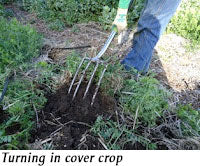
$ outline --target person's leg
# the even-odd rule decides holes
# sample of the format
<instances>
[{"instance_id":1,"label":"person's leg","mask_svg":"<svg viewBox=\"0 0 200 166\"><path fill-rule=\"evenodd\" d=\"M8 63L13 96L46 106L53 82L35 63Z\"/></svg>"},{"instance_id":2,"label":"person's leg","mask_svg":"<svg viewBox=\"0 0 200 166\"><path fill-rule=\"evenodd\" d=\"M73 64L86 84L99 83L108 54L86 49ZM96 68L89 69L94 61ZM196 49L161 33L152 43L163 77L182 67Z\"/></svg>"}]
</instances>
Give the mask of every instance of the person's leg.
<instances>
[{"instance_id":1,"label":"person's leg","mask_svg":"<svg viewBox=\"0 0 200 166\"><path fill-rule=\"evenodd\" d=\"M128 70L133 67L134 68L141 72L147 73L153 52L153 50L161 35L164 31L171 18L175 12L181 1L182 0L147 0L146 5L142 13L138 23L137 31L134 35L132 50L131 50L121 63L124 64L125 68Z\"/></svg>"}]
</instances>

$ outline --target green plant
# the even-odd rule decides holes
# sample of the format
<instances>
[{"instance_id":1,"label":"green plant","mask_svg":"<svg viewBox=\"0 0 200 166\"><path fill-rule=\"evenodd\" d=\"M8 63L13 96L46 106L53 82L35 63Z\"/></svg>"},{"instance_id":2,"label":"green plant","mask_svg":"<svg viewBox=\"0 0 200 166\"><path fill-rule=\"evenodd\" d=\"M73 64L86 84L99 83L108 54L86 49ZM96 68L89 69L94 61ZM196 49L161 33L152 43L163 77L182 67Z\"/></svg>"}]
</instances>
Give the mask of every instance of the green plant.
<instances>
[{"instance_id":1,"label":"green plant","mask_svg":"<svg viewBox=\"0 0 200 166\"><path fill-rule=\"evenodd\" d=\"M64 27L65 26L63 22L57 19L53 22L51 23L49 23L49 28L53 30L60 31L62 31Z\"/></svg>"},{"instance_id":2,"label":"green plant","mask_svg":"<svg viewBox=\"0 0 200 166\"><path fill-rule=\"evenodd\" d=\"M157 118L162 116L163 109L164 110L168 108L167 98L168 96L166 91L160 88L159 89L159 84L158 80L157 80L151 76L142 76L139 81L135 81L134 79L128 79L124 80L124 87L121 91L120 102L124 109L126 111L131 113L133 117L138 116L135 118L138 118L138 123L142 123L144 126L148 126L151 127L156 125L156 122Z\"/></svg>"},{"instance_id":3,"label":"green plant","mask_svg":"<svg viewBox=\"0 0 200 166\"><path fill-rule=\"evenodd\" d=\"M8 9L4 8L0 3L0 19L2 17L9 18L13 17L14 15L13 11L10 9ZM2 18L2 19L3 19L4 18Z\"/></svg>"},{"instance_id":4,"label":"green plant","mask_svg":"<svg viewBox=\"0 0 200 166\"><path fill-rule=\"evenodd\" d=\"M26 10L30 10L36 12L38 16L44 19L49 23L51 23L51 28L52 26L52 22L58 22L55 20L59 20L59 24L62 25L66 24L71 26L75 24L76 23L92 21L96 21L101 23L102 27L105 29L109 29L116 14L116 10L118 7L118 1L108 0L55 0L57 1L51 0L44 1L42 0L36 0L32 1L28 0L21 0L21 6L25 8ZM135 0L135 2L132 8L131 8L128 20L129 25L133 25L138 18L144 4L144 0Z\"/></svg>"},{"instance_id":5,"label":"green plant","mask_svg":"<svg viewBox=\"0 0 200 166\"><path fill-rule=\"evenodd\" d=\"M177 115L179 119L180 117L181 121L181 126L183 133L184 136L199 136L200 134L200 115L198 111L193 109L192 108L190 105L180 105L177 109Z\"/></svg>"},{"instance_id":6,"label":"green plant","mask_svg":"<svg viewBox=\"0 0 200 166\"><path fill-rule=\"evenodd\" d=\"M128 20L128 26L130 27L134 25L136 23L140 16L142 9L144 8L145 0L134 0L134 2L130 9L128 13L127 22Z\"/></svg>"},{"instance_id":7,"label":"green plant","mask_svg":"<svg viewBox=\"0 0 200 166\"><path fill-rule=\"evenodd\" d=\"M33 118L35 115L35 111L39 110L43 107L46 102L46 98L44 97L44 93L43 91L36 88L32 81L29 80L16 78L15 81L10 83L8 89L7 93L4 99L3 104L5 111L9 114L8 119L2 123L0 125L1 136L0 137L0 148L6 149L5 148L5 144L8 149L10 148L17 147L18 149L22 149L26 148L26 145L30 136L30 131L33 127L34 121L33 123ZM2 81L0 81L0 91L2 90L3 86Z\"/></svg>"},{"instance_id":8,"label":"green plant","mask_svg":"<svg viewBox=\"0 0 200 166\"><path fill-rule=\"evenodd\" d=\"M41 47L42 38L34 29L29 26L25 26L20 24L16 19L12 19L12 20L8 22L7 20L2 18L0 21L0 62L1 60L0 67L0 73L5 72L6 68L13 69L20 66L21 64L22 66L24 62L30 61L33 57L37 57L39 55L39 51Z\"/></svg>"},{"instance_id":9,"label":"green plant","mask_svg":"<svg viewBox=\"0 0 200 166\"><path fill-rule=\"evenodd\" d=\"M0 0L0 3L5 4L9 4L15 2L17 0Z\"/></svg>"},{"instance_id":10,"label":"green plant","mask_svg":"<svg viewBox=\"0 0 200 166\"><path fill-rule=\"evenodd\" d=\"M104 31L105 30L111 29L112 23L113 22L117 12L118 11L114 8L110 9L108 6L104 6L106 7L103 7L102 15L99 17L99 21L103 27Z\"/></svg>"},{"instance_id":11,"label":"green plant","mask_svg":"<svg viewBox=\"0 0 200 166\"><path fill-rule=\"evenodd\" d=\"M95 135L99 136L104 139L103 140L106 146L109 150L123 150L127 145L130 146L135 146L133 145L138 143L142 144L146 149L156 149L156 145L152 143L147 139L146 139L143 137L136 134L135 130L127 126L126 125L126 124L121 125L121 126L117 124L118 123L108 119L104 120L100 115L91 129L91 130Z\"/></svg>"},{"instance_id":12,"label":"green plant","mask_svg":"<svg viewBox=\"0 0 200 166\"><path fill-rule=\"evenodd\" d=\"M193 48L196 44L200 44L200 4L198 0L190 0L188 1L184 1L181 5L181 6L173 18L168 26L167 31L168 33L171 32L175 33L184 37L191 40L192 42L192 44Z\"/></svg>"}]
</instances>

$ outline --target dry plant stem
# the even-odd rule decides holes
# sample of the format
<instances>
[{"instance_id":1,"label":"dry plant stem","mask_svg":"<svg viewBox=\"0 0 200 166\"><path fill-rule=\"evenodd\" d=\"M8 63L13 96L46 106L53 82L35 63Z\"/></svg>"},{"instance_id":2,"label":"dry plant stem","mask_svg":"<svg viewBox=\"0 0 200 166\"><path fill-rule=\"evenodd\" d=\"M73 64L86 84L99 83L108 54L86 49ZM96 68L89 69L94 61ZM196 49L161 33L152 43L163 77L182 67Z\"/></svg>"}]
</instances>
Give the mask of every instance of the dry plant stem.
<instances>
[{"instance_id":1,"label":"dry plant stem","mask_svg":"<svg viewBox=\"0 0 200 166\"><path fill-rule=\"evenodd\" d=\"M58 126L60 125L56 124L55 123L48 120L45 120L43 121L50 125Z\"/></svg>"},{"instance_id":2,"label":"dry plant stem","mask_svg":"<svg viewBox=\"0 0 200 166\"><path fill-rule=\"evenodd\" d=\"M50 114L53 118L54 122L55 120L59 125L64 126L59 120L58 122L58 118L54 118L56 117L51 113Z\"/></svg>"},{"instance_id":3,"label":"dry plant stem","mask_svg":"<svg viewBox=\"0 0 200 166\"><path fill-rule=\"evenodd\" d=\"M15 104L19 101L21 100L18 100L13 103L8 105L9 106L3 107L3 110L7 110L7 109Z\"/></svg>"},{"instance_id":4,"label":"dry plant stem","mask_svg":"<svg viewBox=\"0 0 200 166\"><path fill-rule=\"evenodd\" d=\"M35 105L33 103L33 107L36 114L36 127L39 128L39 120L37 111Z\"/></svg>"},{"instance_id":5,"label":"dry plant stem","mask_svg":"<svg viewBox=\"0 0 200 166\"><path fill-rule=\"evenodd\" d=\"M62 130L63 127L61 127L59 128L50 134L50 136L54 136L55 134L61 130Z\"/></svg>"},{"instance_id":6,"label":"dry plant stem","mask_svg":"<svg viewBox=\"0 0 200 166\"><path fill-rule=\"evenodd\" d=\"M138 115L139 110L139 106L138 105L136 112L134 121L133 128L134 131L135 127Z\"/></svg>"},{"instance_id":7,"label":"dry plant stem","mask_svg":"<svg viewBox=\"0 0 200 166\"><path fill-rule=\"evenodd\" d=\"M103 147L107 150L109 150L107 146L105 145L104 140L100 134L98 134L100 138L98 138L99 141Z\"/></svg>"},{"instance_id":8,"label":"dry plant stem","mask_svg":"<svg viewBox=\"0 0 200 166\"><path fill-rule=\"evenodd\" d=\"M83 122L78 122L70 121L62 125L65 126L71 123L76 123L82 125L84 125L90 128L92 127L92 126L88 124Z\"/></svg>"},{"instance_id":9,"label":"dry plant stem","mask_svg":"<svg viewBox=\"0 0 200 166\"><path fill-rule=\"evenodd\" d=\"M49 138L44 140L41 142L42 145L52 140L52 138Z\"/></svg>"}]
</instances>

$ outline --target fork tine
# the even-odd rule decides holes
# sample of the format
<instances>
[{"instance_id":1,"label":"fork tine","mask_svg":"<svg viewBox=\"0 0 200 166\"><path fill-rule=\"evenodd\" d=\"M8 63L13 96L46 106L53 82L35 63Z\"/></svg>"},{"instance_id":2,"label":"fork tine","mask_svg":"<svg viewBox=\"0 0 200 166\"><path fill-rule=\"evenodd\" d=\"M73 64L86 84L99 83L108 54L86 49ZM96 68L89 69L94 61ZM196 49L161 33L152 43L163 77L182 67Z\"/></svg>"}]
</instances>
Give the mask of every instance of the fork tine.
<instances>
[{"instance_id":1,"label":"fork tine","mask_svg":"<svg viewBox=\"0 0 200 166\"><path fill-rule=\"evenodd\" d=\"M94 69L90 79L85 92L84 95L83 100L85 98L88 92L90 86L95 73L96 73L96 71L99 65L99 64L98 60Z\"/></svg>"},{"instance_id":2,"label":"fork tine","mask_svg":"<svg viewBox=\"0 0 200 166\"><path fill-rule=\"evenodd\" d=\"M73 96L73 100L72 98L73 101L77 93L83 79L86 72L92 61L90 60L84 70L79 81Z\"/></svg>"},{"instance_id":3,"label":"fork tine","mask_svg":"<svg viewBox=\"0 0 200 166\"><path fill-rule=\"evenodd\" d=\"M68 95L70 93L73 85L75 81L81 67L83 63L86 58L86 55L85 55L82 60L78 67L78 69L77 69L72 81L70 85L70 87L68 91Z\"/></svg>"},{"instance_id":4,"label":"fork tine","mask_svg":"<svg viewBox=\"0 0 200 166\"><path fill-rule=\"evenodd\" d=\"M94 101L96 97L98 91L103 77L106 70L108 66L108 64L107 64L102 72L102 73L100 77L99 81L95 90L95 92L92 99L91 106L94 104Z\"/></svg>"}]
</instances>

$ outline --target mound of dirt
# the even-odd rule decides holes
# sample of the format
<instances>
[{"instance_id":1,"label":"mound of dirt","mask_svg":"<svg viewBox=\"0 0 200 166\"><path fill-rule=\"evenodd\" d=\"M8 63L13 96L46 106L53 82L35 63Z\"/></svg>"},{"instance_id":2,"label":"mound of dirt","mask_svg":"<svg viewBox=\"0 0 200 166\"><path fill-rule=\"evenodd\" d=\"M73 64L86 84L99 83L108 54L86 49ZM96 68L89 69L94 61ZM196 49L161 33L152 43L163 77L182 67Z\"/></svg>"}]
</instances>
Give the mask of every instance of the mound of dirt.
<instances>
[{"instance_id":1,"label":"mound of dirt","mask_svg":"<svg viewBox=\"0 0 200 166\"><path fill-rule=\"evenodd\" d=\"M114 112L115 108L115 101L111 98L104 95L99 92L97 95L93 106L90 105L96 86L92 85L88 93L87 97L83 100L83 95L85 91L87 84L83 83L80 88L76 98L72 102L72 98L74 90L73 88L71 94L68 94L68 85L64 85L54 94L48 95L48 101L46 105L42 111L39 122L40 126L38 130L35 134L35 139L43 143L42 144L50 142L53 144L53 149L103 149L95 137L88 137L87 139L87 134L94 123L97 117L101 115L105 117L112 116Z\"/></svg>"}]
</instances>

